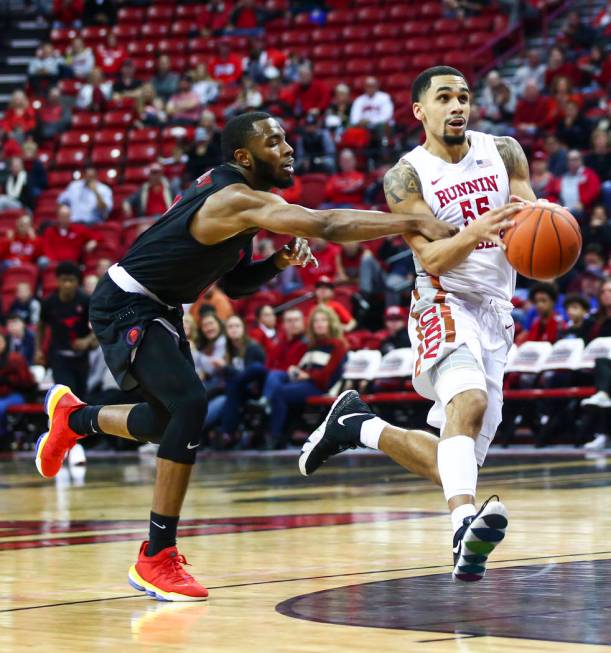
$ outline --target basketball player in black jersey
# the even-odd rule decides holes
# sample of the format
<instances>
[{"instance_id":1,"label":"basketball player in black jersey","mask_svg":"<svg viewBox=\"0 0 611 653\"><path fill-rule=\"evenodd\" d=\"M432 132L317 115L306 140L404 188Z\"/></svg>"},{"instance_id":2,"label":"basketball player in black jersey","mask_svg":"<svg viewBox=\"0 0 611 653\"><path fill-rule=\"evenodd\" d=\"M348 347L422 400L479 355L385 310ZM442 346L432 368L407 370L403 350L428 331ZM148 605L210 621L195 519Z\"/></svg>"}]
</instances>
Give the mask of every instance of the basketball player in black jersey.
<instances>
[{"instance_id":1,"label":"basketball player in black jersey","mask_svg":"<svg viewBox=\"0 0 611 653\"><path fill-rule=\"evenodd\" d=\"M148 402L134 405L86 406L66 386L56 385L48 393L44 405L49 417L49 431L39 438L35 460L40 473L49 479L57 474L68 451L81 438L94 433L160 443L148 542L142 543L138 560L128 573L131 585L159 600L204 600L209 592L184 570L185 559L176 550L176 530L207 409L206 391L196 373L183 327L181 304L193 302L207 286L219 280L230 297L239 297L253 292L289 265L306 265L313 260L305 237L318 237L337 242L367 240L395 234L420 234L431 241L453 235L456 229L429 216L394 214L356 210L312 210L287 203L268 189L291 186L293 173L293 152L279 123L266 113L250 112L229 120L221 136L225 163L200 176L155 224L134 242L125 256L101 279L91 299L90 320L108 365L123 390L139 386ZM259 229L296 236L290 245L264 261L252 262L252 240Z\"/></svg>"}]
</instances>

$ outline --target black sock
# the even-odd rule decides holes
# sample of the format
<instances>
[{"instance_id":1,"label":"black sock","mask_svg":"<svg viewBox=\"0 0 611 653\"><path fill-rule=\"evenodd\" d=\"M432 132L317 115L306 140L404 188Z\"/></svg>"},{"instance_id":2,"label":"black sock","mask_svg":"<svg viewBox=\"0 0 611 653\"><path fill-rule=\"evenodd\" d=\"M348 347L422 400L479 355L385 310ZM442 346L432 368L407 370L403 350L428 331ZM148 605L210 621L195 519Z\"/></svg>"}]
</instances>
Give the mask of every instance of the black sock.
<instances>
[{"instance_id":1,"label":"black sock","mask_svg":"<svg viewBox=\"0 0 611 653\"><path fill-rule=\"evenodd\" d=\"M98 423L98 415L103 406L98 405L96 406L85 406L72 412L69 417L69 427L75 432L80 435L91 435L103 433Z\"/></svg>"},{"instance_id":2,"label":"black sock","mask_svg":"<svg viewBox=\"0 0 611 653\"><path fill-rule=\"evenodd\" d=\"M146 553L147 556L154 556L163 549L176 545L176 535L179 516L163 516L151 511L150 515L149 534L149 541Z\"/></svg>"}]
</instances>

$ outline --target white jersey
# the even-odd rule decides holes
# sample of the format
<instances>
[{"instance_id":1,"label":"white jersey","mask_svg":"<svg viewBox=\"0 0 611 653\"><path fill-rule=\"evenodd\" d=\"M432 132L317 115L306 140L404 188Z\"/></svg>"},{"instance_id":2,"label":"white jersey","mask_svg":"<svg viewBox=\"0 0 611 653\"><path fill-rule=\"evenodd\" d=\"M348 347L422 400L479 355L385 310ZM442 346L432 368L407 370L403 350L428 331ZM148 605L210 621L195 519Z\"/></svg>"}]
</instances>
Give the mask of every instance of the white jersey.
<instances>
[{"instance_id":1,"label":"white jersey","mask_svg":"<svg viewBox=\"0 0 611 653\"><path fill-rule=\"evenodd\" d=\"M462 229L486 211L501 206L509 201L510 192L508 175L504 163L499 154L493 136L479 132L467 131L466 135L470 143L469 151L461 161L455 164L447 162L418 146L401 158L413 165L419 177L424 200L438 219L456 226ZM427 274L415 256L415 264L417 273L416 288L421 289L435 287L451 292L475 294L485 297L493 297L507 301L511 300L515 289L516 273L508 262L502 250L495 243L480 243L462 263L437 278Z\"/></svg>"}]
</instances>

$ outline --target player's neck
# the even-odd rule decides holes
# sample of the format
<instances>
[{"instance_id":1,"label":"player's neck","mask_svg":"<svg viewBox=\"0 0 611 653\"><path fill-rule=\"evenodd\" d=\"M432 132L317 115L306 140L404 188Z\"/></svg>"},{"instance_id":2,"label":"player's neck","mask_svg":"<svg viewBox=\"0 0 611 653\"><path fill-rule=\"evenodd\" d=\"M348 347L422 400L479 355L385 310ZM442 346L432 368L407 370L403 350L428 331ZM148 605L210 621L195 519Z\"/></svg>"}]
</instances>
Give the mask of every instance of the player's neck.
<instances>
[{"instance_id":1,"label":"player's neck","mask_svg":"<svg viewBox=\"0 0 611 653\"><path fill-rule=\"evenodd\" d=\"M239 165L234 163L228 163L227 165L231 166L241 174L245 179L247 184L254 190L269 191L272 186L268 183L262 183L260 179L258 179L254 173Z\"/></svg>"},{"instance_id":2,"label":"player's neck","mask_svg":"<svg viewBox=\"0 0 611 653\"><path fill-rule=\"evenodd\" d=\"M467 137L462 144L454 145L448 145L443 139L439 139L428 133L427 138L423 146L429 153L449 163L458 163L466 156L470 148L470 143Z\"/></svg>"}]
</instances>

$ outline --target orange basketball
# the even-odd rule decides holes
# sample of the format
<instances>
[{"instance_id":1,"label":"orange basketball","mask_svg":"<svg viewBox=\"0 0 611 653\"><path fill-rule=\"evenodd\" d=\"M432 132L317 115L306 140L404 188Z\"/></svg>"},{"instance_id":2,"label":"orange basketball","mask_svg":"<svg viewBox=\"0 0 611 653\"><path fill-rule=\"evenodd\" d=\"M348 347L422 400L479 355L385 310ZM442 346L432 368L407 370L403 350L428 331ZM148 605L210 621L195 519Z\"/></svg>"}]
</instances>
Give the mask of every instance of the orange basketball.
<instances>
[{"instance_id":1,"label":"orange basketball","mask_svg":"<svg viewBox=\"0 0 611 653\"><path fill-rule=\"evenodd\" d=\"M549 279L561 276L571 269L579 257L582 245L582 238L578 222L566 209L555 205L527 207L514 216L515 225L505 231L503 238L506 248L506 256L511 265L522 275L526 277L541 280Z\"/></svg>"}]
</instances>

